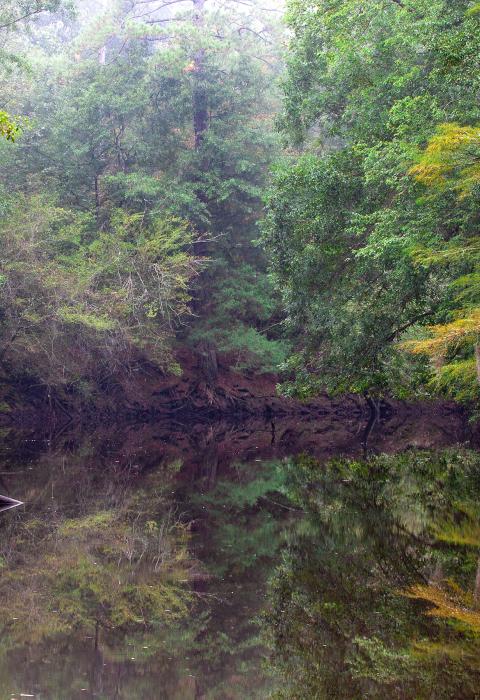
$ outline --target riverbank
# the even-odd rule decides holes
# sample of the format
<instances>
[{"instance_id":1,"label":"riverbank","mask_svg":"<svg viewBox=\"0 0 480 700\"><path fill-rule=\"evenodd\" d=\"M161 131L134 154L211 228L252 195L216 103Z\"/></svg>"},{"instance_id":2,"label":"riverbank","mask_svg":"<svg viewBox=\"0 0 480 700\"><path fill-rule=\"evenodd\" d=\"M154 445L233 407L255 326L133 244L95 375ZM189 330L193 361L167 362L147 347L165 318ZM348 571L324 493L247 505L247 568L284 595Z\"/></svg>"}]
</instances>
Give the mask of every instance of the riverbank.
<instances>
[{"instance_id":1,"label":"riverbank","mask_svg":"<svg viewBox=\"0 0 480 700\"><path fill-rule=\"evenodd\" d=\"M0 399L0 420L3 425L13 423L18 426L34 427L40 422L58 424L66 421L89 422L106 422L132 420L148 420L191 415L206 418L219 418L227 416L255 416L276 417L295 415L321 415L333 412L346 416L362 416L369 408L361 398L352 396L332 399L325 394L305 403L279 396L277 389L279 378L276 374L257 374L252 371L238 372L232 369L232 358L225 356L216 358L214 372L201 355L183 349L175 356L181 370L179 374L167 374L152 363L140 361L123 371L107 375L101 383L86 391L84 381L81 389L74 385L50 387L34 379L2 383Z\"/></svg>"},{"instance_id":2,"label":"riverbank","mask_svg":"<svg viewBox=\"0 0 480 700\"><path fill-rule=\"evenodd\" d=\"M380 403L380 416L373 415L372 408L362 397L351 395L333 398L323 394L305 403L279 396L277 390L278 376L271 374L240 373L232 370L230 357L219 357L214 376L207 376L201 357L183 350L176 356L184 370L180 376L166 375L151 364L138 365L126 373L108 378L95 394L86 398L73 391L49 389L35 381L3 385L0 401L0 426L7 430L13 427L38 438L65 433L82 427L92 432L107 430L113 425L136 426L133 434L141 434L138 426L165 425L169 434L177 432L174 426L181 426L182 435L205 432L205 425L209 425L212 435L225 435L229 445L238 443L247 448L252 435L252 448L263 449L262 456L267 457L272 446L296 443L308 450L322 435L322 444L368 445L374 431L382 433L382 449L389 451L388 434L396 434L396 441L405 424L411 427L406 432L403 446L435 447L438 436L432 442L421 436L431 434L431 424L437 426L439 435L445 433L461 442L474 439L474 431L463 408L452 402L409 403L393 400ZM263 448L257 443L261 435Z\"/></svg>"}]
</instances>

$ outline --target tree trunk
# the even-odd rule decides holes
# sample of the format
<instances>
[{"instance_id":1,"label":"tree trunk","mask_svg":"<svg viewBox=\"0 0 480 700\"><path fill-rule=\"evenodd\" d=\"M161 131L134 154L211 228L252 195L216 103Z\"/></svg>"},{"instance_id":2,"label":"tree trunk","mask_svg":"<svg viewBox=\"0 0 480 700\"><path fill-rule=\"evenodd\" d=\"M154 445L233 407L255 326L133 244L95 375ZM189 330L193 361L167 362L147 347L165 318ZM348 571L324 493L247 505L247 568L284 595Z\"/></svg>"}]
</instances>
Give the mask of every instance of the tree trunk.
<instances>
[{"instance_id":1,"label":"tree trunk","mask_svg":"<svg viewBox=\"0 0 480 700\"><path fill-rule=\"evenodd\" d=\"M480 343L475 344L475 354L476 362L477 378L479 385L480 383Z\"/></svg>"},{"instance_id":2,"label":"tree trunk","mask_svg":"<svg viewBox=\"0 0 480 700\"><path fill-rule=\"evenodd\" d=\"M198 347L198 351L200 358L201 371L208 385L214 384L218 376L218 361L216 348L214 344L208 341L202 341Z\"/></svg>"},{"instance_id":3,"label":"tree trunk","mask_svg":"<svg viewBox=\"0 0 480 700\"><path fill-rule=\"evenodd\" d=\"M439 559L436 563L435 568L430 578L429 582L434 585L439 586L444 579L444 575L443 566L442 562Z\"/></svg>"},{"instance_id":4,"label":"tree trunk","mask_svg":"<svg viewBox=\"0 0 480 700\"><path fill-rule=\"evenodd\" d=\"M195 141L195 148L198 149L201 145L208 128L209 117L208 112L208 96L203 82L204 78L205 48L197 51L194 56L194 69L193 73L194 77L193 100L193 122ZM204 14L205 0L193 0L194 6L194 22L196 27L200 30L204 27L205 19Z\"/></svg>"},{"instance_id":5,"label":"tree trunk","mask_svg":"<svg viewBox=\"0 0 480 700\"><path fill-rule=\"evenodd\" d=\"M95 629L95 639L94 646L95 650L98 650L99 646L99 645L100 623L99 623L98 619L96 622Z\"/></svg>"},{"instance_id":6,"label":"tree trunk","mask_svg":"<svg viewBox=\"0 0 480 700\"><path fill-rule=\"evenodd\" d=\"M480 557L479 557L476 576L474 592L474 606L475 610L476 610L480 609Z\"/></svg>"},{"instance_id":7,"label":"tree trunk","mask_svg":"<svg viewBox=\"0 0 480 700\"><path fill-rule=\"evenodd\" d=\"M205 134L208 129L208 100L206 92L203 85L199 84L202 78L204 50L200 50L196 55L195 59L197 78L199 82L195 85L193 93L194 125L195 147L198 151L203 142Z\"/></svg>"},{"instance_id":8,"label":"tree trunk","mask_svg":"<svg viewBox=\"0 0 480 700\"><path fill-rule=\"evenodd\" d=\"M97 225L97 229L99 227L100 213L100 197L99 176L95 175L94 181L95 203L95 213Z\"/></svg>"},{"instance_id":9,"label":"tree trunk","mask_svg":"<svg viewBox=\"0 0 480 700\"><path fill-rule=\"evenodd\" d=\"M365 399L369 408L370 416L365 430L362 445L366 455L368 448L369 439L375 427L380 419L380 404L379 400L375 400L367 393L365 393Z\"/></svg>"}]
</instances>

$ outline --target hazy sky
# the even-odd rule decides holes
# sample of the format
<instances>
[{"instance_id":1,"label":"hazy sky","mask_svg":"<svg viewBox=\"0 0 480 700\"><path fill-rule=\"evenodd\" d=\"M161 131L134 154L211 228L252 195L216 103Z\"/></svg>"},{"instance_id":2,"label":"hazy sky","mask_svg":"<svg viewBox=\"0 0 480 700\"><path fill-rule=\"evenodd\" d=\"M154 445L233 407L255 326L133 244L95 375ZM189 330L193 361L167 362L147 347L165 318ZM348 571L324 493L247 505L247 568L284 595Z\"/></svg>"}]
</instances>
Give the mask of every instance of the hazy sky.
<instances>
[{"instance_id":1,"label":"hazy sky","mask_svg":"<svg viewBox=\"0 0 480 700\"><path fill-rule=\"evenodd\" d=\"M108 10L112 4L112 0L77 0L77 5L81 13L90 18L96 13ZM284 0L241 0L237 6L239 10L243 4L247 12L248 8L247 5L255 6L277 10L283 10L285 5ZM176 10L187 9L192 6L190 0L186 0L185 2L180 3L176 6ZM233 0L207 0L207 5L222 4L228 4ZM155 0L152 4L152 8L156 5L161 8L162 0Z\"/></svg>"}]
</instances>

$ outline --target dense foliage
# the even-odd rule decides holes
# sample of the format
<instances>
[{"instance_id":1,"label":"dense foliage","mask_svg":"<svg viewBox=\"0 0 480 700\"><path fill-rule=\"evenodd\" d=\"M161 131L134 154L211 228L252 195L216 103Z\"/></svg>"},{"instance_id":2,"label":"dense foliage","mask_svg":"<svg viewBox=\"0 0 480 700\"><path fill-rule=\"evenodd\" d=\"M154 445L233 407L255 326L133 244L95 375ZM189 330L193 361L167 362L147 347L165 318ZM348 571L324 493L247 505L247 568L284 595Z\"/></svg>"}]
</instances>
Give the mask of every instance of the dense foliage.
<instances>
[{"instance_id":1,"label":"dense foliage","mask_svg":"<svg viewBox=\"0 0 480 700\"><path fill-rule=\"evenodd\" d=\"M255 242L265 179L277 145L271 122L276 96L272 85L278 66L275 14L193 2L169 10L170 3L120 3L78 3L76 15L61 13L58 3L47 3L28 31L18 31L18 51L29 65L5 79L0 120L2 169L0 175L0 206L2 214L2 275L0 279L1 363L6 378L29 374L49 386L62 384L77 392L102 383L104 376L146 360L176 372L175 341L201 352L227 351L236 366L272 370L284 357L283 345L275 334L280 314L272 295L263 255ZM22 115L20 125L7 115Z\"/></svg>"},{"instance_id":2,"label":"dense foliage","mask_svg":"<svg viewBox=\"0 0 480 700\"><path fill-rule=\"evenodd\" d=\"M296 390L305 391L327 384L331 390L377 391L393 390L402 395L440 390L466 400L478 399L474 352L479 327L474 305L478 302L476 239L478 224L478 176L477 153L479 112L477 94L480 29L477 7L468 1L316 0L305 2L290 1L288 19L292 34L286 79L284 109L279 122L293 153L277 170L275 184L269 196L269 217L264 236L278 287L282 291L298 350L289 365L298 371ZM457 340L456 330L467 325L469 330ZM443 334L442 351L436 351L438 333ZM405 345L405 341L424 340L427 344ZM446 250L441 259L428 253Z\"/></svg>"},{"instance_id":3,"label":"dense foliage","mask_svg":"<svg viewBox=\"0 0 480 700\"><path fill-rule=\"evenodd\" d=\"M480 370L478 256L478 206L480 171L479 109L476 101L480 28L478 5L467 0L401 0L291 0L286 7L290 38L278 126L286 145L282 156L274 119L279 106L275 83L281 72L282 33L273 4L212 0L150 1L10 3L0 2L2 104L0 108L0 204L5 245L0 288L0 356L4 377L34 376L40 383L84 390L114 371L147 362L178 372L174 348L185 345L203 357L214 378L218 351L237 369L263 371L284 368L291 374L285 390L305 395L323 389L409 397L442 393L467 402L478 402ZM275 160L274 181L268 192L262 251L257 241L268 174Z\"/></svg>"}]
</instances>

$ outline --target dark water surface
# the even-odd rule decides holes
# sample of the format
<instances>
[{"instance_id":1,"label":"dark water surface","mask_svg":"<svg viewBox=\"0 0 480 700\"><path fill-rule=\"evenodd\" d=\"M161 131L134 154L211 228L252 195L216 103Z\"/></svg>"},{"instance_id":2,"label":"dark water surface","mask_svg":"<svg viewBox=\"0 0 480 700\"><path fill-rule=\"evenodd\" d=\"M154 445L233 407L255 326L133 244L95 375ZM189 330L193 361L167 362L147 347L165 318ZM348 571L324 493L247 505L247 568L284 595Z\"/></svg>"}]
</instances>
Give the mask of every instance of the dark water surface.
<instances>
[{"instance_id":1,"label":"dark water surface","mask_svg":"<svg viewBox=\"0 0 480 700\"><path fill-rule=\"evenodd\" d=\"M0 700L29 696L46 700L104 699L109 700L296 698L480 699L480 457L467 446L468 431L457 413L446 410L421 414L415 411L385 421L375 429L364 452L365 422L345 415L272 422L120 426L87 434L67 430L46 440L6 433L1 458L0 493L25 502L25 506L0 514Z\"/></svg>"}]
</instances>

